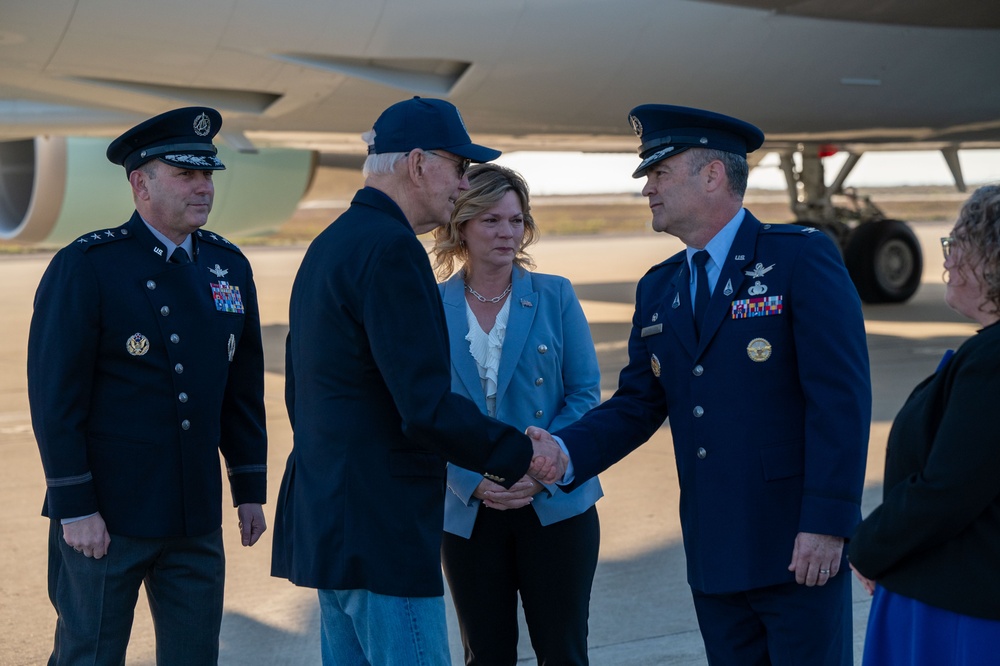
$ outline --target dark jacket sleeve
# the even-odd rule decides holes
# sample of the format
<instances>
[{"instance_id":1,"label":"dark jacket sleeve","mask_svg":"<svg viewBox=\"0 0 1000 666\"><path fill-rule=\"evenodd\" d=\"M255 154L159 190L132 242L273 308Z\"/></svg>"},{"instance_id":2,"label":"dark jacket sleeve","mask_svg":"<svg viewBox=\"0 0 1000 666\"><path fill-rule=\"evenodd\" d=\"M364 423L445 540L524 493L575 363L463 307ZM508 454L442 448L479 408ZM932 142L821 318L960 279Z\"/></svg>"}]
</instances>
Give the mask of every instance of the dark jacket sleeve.
<instances>
[{"instance_id":1,"label":"dark jacket sleeve","mask_svg":"<svg viewBox=\"0 0 1000 666\"><path fill-rule=\"evenodd\" d=\"M513 428L481 414L475 404L451 391L450 362L447 330L440 298L426 254L419 243L403 239L389 245L379 259L376 270L392 279L373 280L364 301L364 321L374 357L402 420L402 428L407 437L436 452L450 462L475 471L504 479L503 485L510 486L527 472L532 453L530 440Z\"/></svg>"}]
</instances>

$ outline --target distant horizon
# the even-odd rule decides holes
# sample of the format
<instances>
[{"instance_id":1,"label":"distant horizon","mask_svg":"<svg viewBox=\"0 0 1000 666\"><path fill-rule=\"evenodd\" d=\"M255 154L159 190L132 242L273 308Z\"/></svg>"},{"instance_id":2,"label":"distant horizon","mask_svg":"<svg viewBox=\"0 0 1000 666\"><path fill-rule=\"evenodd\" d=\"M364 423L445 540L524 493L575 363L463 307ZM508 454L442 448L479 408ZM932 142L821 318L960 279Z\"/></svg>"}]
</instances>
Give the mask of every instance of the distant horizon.
<instances>
[{"instance_id":1,"label":"distant horizon","mask_svg":"<svg viewBox=\"0 0 1000 666\"><path fill-rule=\"evenodd\" d=\"M630 177L639 160L635 153L611 154L540 152L513 152L500 157L497 162L521 172L535 195L585 194L625 194L641 192L644 180ZM942 154L937 151L867 152L859 161L845 183L846 187L955 186ZM958 151L964 179L970 189L980 184L1000 181L1000 149ZM787 189L777 153L769 153L750 174L747 186L752 189L783 191ZM833 180L847 156L845 152L824 159L827 183Z\"/></svg>"}]
</instances>

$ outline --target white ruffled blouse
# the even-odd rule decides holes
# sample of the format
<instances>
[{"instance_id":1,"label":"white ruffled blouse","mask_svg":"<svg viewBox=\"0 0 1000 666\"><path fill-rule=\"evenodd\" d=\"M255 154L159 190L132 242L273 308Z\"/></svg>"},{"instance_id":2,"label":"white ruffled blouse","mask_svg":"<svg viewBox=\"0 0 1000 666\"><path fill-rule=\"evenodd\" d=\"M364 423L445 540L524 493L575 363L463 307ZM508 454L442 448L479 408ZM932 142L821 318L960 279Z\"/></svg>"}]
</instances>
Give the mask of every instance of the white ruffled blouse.
<instances>
[{"instance_id":1,"label":"white ruffled blouse","mask_svg":"<svg viewBox=\"0 0 1000 666\"><path fill-rule=\"evenodd\" d=\"M487 405L488 414L492 417L496 417L496 401L498 373L502 350L510 309L511 298L508 297L498 314L493 329L488 333L481 328L477 319L467 301L466 306L469 331L465 339L470 343L470 352L476 363L482 383Z\"/></svg>"}]
</instances>

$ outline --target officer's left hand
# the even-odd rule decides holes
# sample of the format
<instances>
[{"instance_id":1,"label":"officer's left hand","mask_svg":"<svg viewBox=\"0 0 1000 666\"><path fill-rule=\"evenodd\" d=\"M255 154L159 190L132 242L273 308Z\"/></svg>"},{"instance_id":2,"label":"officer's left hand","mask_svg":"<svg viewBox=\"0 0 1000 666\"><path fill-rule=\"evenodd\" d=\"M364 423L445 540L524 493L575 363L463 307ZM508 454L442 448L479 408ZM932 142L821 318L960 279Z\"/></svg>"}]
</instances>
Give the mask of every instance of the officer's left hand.
<instances>
[{"instance_id":1,"label":"officer's left hand","mask_svg":"<svg viewBox=\"0 0 1000 666\"><path fill-rule=\"evenodd\" d=\"M845 540L841 537L802 532L797 535L795 540L791 562L788 569L795 573L796 582L808 586L825 585L827 581L837 575L839 568Z\"/></svg>"},{"instance_id":2,"label":"officer's left hand","mask_svg":"<svg viewBox=\"0 0 1000 666\"><path fill-rule=\"evenodd\" d=\"M258 541L260 537L266 530L265 520L261 504L244 503L237 507L242 543L243 546L252 546Z\"/></svg>"}]
</instances>

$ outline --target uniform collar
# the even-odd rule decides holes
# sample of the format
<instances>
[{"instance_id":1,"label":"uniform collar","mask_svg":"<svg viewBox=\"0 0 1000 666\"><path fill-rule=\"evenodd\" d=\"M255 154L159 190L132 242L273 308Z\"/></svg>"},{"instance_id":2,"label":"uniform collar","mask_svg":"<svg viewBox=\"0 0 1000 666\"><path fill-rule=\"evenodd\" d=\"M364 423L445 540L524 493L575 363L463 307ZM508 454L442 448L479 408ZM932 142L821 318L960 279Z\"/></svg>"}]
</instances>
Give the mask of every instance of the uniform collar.
<instances>
[{"instance_id":1,"label":"uniform collar","mask_svg":"<svg viewBox=\"0 0 1000 666\"><path fill-rule=\"evenodd\" d=\"M148 230L158 242L164 254L164 261L169 261L169 257L177 247L182 247L187 252L189 257L195 258L193 236L189 234L179 246L171 241L164 235L147 222L142 216L137 213L139 218Z\"/></svg>"}]
</instances>

